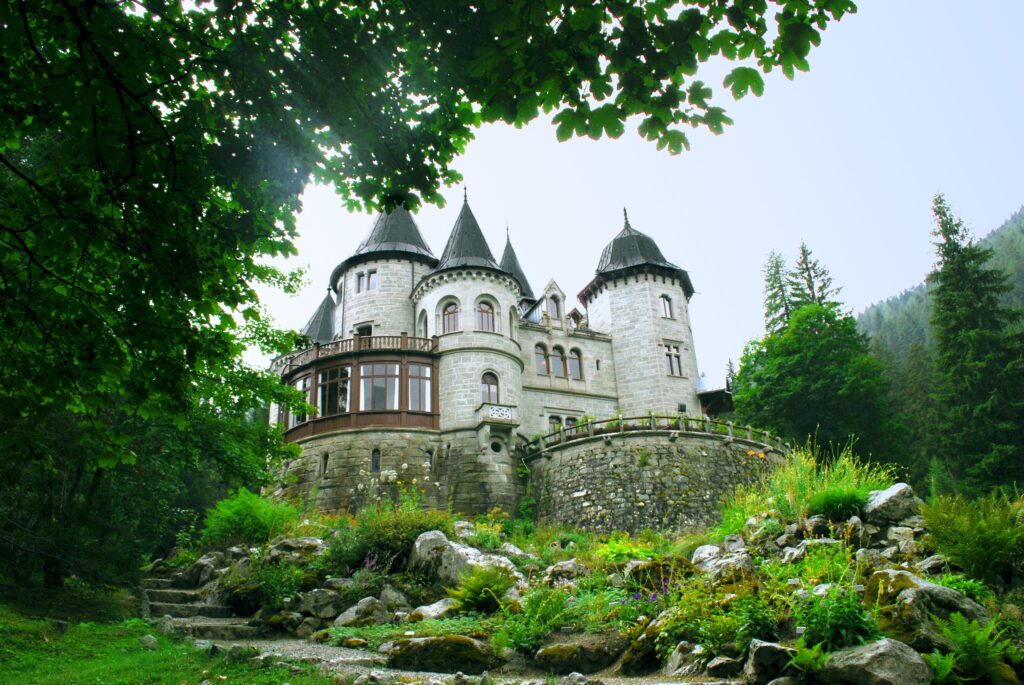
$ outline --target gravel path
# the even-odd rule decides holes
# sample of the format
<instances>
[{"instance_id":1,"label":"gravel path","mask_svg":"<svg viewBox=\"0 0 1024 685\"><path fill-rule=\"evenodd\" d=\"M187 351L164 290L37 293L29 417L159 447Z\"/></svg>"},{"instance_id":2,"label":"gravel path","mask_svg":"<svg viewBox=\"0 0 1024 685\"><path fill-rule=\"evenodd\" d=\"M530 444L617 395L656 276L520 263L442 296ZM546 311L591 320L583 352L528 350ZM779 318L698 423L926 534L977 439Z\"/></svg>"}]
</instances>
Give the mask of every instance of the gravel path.
<instances>
[{"instance_id":1,"label":"gravel path","mask_svg":"<svg viewBox=\"0 0 1024 685\"><path fill-rule=\"evenodd\" d=\"M289 639L256 639L241 641L235 643L254 646L265 658L272 659L276 656L285 661L298 661L315 664L322 670L335 673L360 675L374 673L386 681L392 678L400 678L404 681L433 681L439 683L451 680L453 674L398 670L386 668L384 657L373 652L317 643L309 640ZM657 685L661 683L698 685L703 683L718 685L739 684L744 681L703 678L688 678L656 674L643 677L625 677L611 674L606 671L588 676L589 680L598 680L607 685ZM509 672L507 666L489 673L500 684L520 683L526 681L544 683L547 679L547 674L537 671L525 671ZM220 647L227 648L231 643L217 642Z\"/></svg>"}]
</instances>

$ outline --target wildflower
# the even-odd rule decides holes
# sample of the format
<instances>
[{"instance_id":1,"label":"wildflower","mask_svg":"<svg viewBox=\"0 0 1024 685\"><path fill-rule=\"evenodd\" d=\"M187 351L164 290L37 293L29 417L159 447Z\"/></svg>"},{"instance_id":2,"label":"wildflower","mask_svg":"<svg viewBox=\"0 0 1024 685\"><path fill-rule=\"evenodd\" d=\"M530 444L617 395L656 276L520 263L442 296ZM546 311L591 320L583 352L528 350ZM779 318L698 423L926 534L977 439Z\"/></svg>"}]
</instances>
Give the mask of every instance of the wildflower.
<instances>
[{"instance_id":1,"label":"wildflower","mask_svg":"<svg viewBox=\"0 0 1024 685\"><path fill-rule=\"evenodd\" d=\"M650 600L651 602L655 602L657 600L658 594L659 593L655 592L651 594Z\"/></svg>"},{"instance_id":2,"label":"wildflower","mask_svg":"<svg viewBox=\"0 0 1024 685\"><path fill-rule=\"evenodd\" d=\"M758 454L757 456L761 459L765 459L766 457L765 453L763 452L758 452Z\"/></svg>"},{"instance_id":3,"label":"wildflower","mask_svg":"<svg viewBox=\"0 0 1024 685\"><path fill-rule=\"evenodd\" d=\"M755 450L751 449L752 450L748 450L747 455L748 456L752 456L756 453Z\"/></svg>"},{"instance_id":4,"label":"wildflower","mask_svg":"<svg viewBox=\"0 0 1024 685\"><path fill-rule=\"evenodd\" d=\"M638 601L642 599L642 594L640 593L636 593L633 595L633 599L637 601Z\"/></svg>"}]
</instances>

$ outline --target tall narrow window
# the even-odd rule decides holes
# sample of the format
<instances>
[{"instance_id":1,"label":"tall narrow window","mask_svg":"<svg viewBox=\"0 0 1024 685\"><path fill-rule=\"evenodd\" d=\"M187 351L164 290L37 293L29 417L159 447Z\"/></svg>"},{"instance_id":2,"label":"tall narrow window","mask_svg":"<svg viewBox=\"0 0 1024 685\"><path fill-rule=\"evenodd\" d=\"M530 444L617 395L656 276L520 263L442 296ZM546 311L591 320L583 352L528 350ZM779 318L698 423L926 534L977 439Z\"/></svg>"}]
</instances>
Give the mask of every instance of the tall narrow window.
<instances>
[{"instance_id":1,"label":"tall narrow window","mask_svg":"<svg viewBox=\"0 0 1024 685\"><path fill-rule=\"evenodd\" d=\"M535 369L536 373L545 375L549 374L547 353L546 348L542 345L539 344L535 346Z\"/></svg>"},{"instance_id":2,"label":"tall narrow window","mask_svg":"<svg viewBox=\"0 0 1024 685\"><path fill-rule=\"evenodd\" d=\"M312 403L311 390L311 377L307 375L300 378L293 382L293 386L302 393L304 402ZM309 417L304 410L295 410L290 413L289 428L294 427L307 421Z\"/></svg>"},{"instance_id":3,"label":"tall narrow window","mask_svg":"<svg viewBox=\"0 0 1024 685\"><path fill-rule=\"evenodd\" d=\"M321 456L321 461L319 471L319 477L322 478L326 476L329 462L329 453L324 452Z\"/></svg>"},{"instance_id":4,"label":"tall narrow window","mask_svg":"<svg viewBox=\"0 0 1024 685\"><path fill-rule=\"evenodd\" d=\"M373 449L371 453L371 474L379 474L381 470L381 454L379 449Z\"/></svg>"},{"instance_id":5,"label":"tall narrow window","mask_svg":"<svg viewBox=\"0 0 1024 685\"><path fill-rule=\"evenodd\" d=\"M493 306L485 301L478 304L476 315L476 327L478 331L491 332L495 332L495 315Z\"/></svg>"},{"instance_id":6,"label":"tall narrow window","mask_svg":"<svg viewBox=\"0 0 1024 685\"><path fill-rule=\"evenodd\" d=\"M442 317L442 329L443 333L449 333L459 331L459 306L455 303L449 303L444 307Z\"/></svg>"},{"instance_id":7,"label":"tall narrow window","mask_svg":"<svg viewBox=\"0 0 1024 685\"><path fill-rule=\"evenodd\" d=\"M564 425L567 432L571 435L576 433L576 431L578 420L576 417L566 417Z\"/></svg>"},{"instance_id":8,"label":"tall narrow window","mask_svg":"<svg viewBox=\"0 0 1024 685\"><path fill-rule=\"evenodd\" d=\"M428 332L428 319L426 310L422 310L419 317L418 335L424 338L429 337Z\"/></svg>"},{"instance_id":9,"label":"tall narrow window","mask_svg":"<svg viewBox=\"0 0 1024 685\"><path fill-rule=\"evenodd\" d=\"M564 350L559 347L554 347L550 357L551 369L552 375L559 377L566 377L566 358Z\"/></svg>"},{"instance_id":10,"label":"tall narrow window","mask_svg":"<svg viewBox=\"0 0 1024 685\"><path fill-rule=\"evenodd\" d=\"M364 272L359 272L356 277L356 287L355 289L357 293L364 292L367 288L367 274Z\"/></svg>"},{"instance_id":11,"label":"tall narrow window","mask_svg":"<svg viewBox=\"0 0 1024 685\"><path fill-rule=\"evenodd\" d=\"M318 390L317 403L318 415L322 417L350 412L350 367L345 366L320 371L318 375Z\"/></svg>"},{"instance_id":12,"label":"tall narrow window","mask_svg":"<svg viewBox=\"0 0 1024 685\"><path fill-rule=\"evenodd\" d=\"M560 302L558 296L554 295L549 297L549 317L556 319L561 319L561 311Z\"/></svg>"},{"instance_id":13,"label":"tall narrow window","mask_svg":"<svg viewBox=\"0 0 1024 685\"><path fill-rule=\"evenodd\" d=\"M569 354L568 363L569 377L574 380L582 380L582 363L580 350L572 349Z\"/></svg>"},{"instance_id":14,"label":"tall narrow window","mask_svg":"<svg viewBox=\"0 0 1024 685\"><path fill-rule=\"evenodd\" d=\"M561 430L562 426L562 420L560 416L554 415L550 415L548 419L549 427L549 432L553 433Z\"/></svg>"},{"instance_id":15,"label":"tall narrow window","mask_svg":"<svg viewBox=\"0 0 1024 685\"><path fill-rule=\"evenodd\" d=\"M667 371L669 376L682 376L681 362L681 358L679 345L671 344L664 344L667 363Z\"/></svg>"},{"instance_id":16,"label":"tall narrow window","mask_svg":"<svg viewBox=\"0 0 1024 685\"><path fill-rule=\"evenodd\" d=\"M409 394L409 411L431 412L431 369L430 365L410 364L408 368Z\"/></svg>"},{"instance_id":17,"label":"tall narrow window","mask_svg":"<svg viewBox=\"0 0 1024 685\"><path fill-rule=\"evenodd\" d=\"M665 295L660 296L661 314L662 318L673 318L672 303L671 299Z\"/></svg>"},{"instance_id":18,"label":"tall narrow window","mask_svg":"<svg viewBox=\"0 0 1024 685\"><path fill-rule=\"evenodd\" d=\"M494 373L488 372L483 374L481 381L481 388L482 402L496 404L499 402L499 388L497 376Z\"/></svg>"},{"instance_id":19,"label":"tall narrow window","mask_svg":"<svg viewBox=\"0 0 1024 685\"><path fill-rule=\"evenodd\" d=\"M361 378L360 411L391 411L398 410L399 396L399 364L392 364L378 363L361 365L360 372Z\"/></svg>"},{"instance_id":20,"label":"tall narrow window","mask_svg":"<svg viewBox=\"0 0 1024 685\"><path fill-rule=\"evenodd\" d=\"M378 275L376 270L371 270L367 272L367 290L374 290L378 288Z\"/></svg>"}]
</instances>

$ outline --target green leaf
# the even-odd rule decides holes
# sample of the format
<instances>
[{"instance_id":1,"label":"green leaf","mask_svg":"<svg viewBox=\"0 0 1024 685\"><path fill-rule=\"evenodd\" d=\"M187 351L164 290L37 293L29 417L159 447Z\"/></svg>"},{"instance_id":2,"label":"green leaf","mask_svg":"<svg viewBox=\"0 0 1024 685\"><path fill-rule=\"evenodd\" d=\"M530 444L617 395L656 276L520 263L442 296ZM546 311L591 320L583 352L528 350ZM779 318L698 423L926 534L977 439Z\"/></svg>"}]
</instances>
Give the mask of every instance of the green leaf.
<instances>
[{"instance_id":1,"label":"green leaf","mask_svg":"<svg viewBox=\"0 0 1024 685\"><path fill-rule=\"evenodd\" d=\"M753 68L744 66L733 69L723 80L723 86L730 88L734 99L738 100L745 96L749 91L753 91L754 94L759 97L763 94L764 88L764 81L759 71Z\"/></svg>"}]
</instances>

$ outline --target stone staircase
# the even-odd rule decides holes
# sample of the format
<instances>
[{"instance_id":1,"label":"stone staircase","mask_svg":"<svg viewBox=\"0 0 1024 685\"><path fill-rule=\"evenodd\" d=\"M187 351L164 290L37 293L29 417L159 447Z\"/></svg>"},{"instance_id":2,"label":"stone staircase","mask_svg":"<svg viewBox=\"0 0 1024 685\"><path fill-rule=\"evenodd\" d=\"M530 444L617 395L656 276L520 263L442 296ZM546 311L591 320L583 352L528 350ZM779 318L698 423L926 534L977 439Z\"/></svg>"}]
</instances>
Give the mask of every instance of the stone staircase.
<instances>
[{"instance_id":1,"label":"stone staircase","mask_svg":"<svg viewBox=\"0 0 1024 685\"><path fill-rule=\"evenodd\" d=\"M142 612L144 617L169 620L172 628L198 639L231 641L257 638L261 636L260 627L249 625L247 619L234 616L230 606L209 603L200 588L185 588L175 587L173 578L157 577L148 577L143 580L142 597Z\"/></svg>"}]
</instances>

